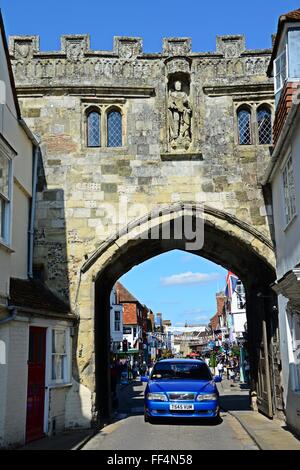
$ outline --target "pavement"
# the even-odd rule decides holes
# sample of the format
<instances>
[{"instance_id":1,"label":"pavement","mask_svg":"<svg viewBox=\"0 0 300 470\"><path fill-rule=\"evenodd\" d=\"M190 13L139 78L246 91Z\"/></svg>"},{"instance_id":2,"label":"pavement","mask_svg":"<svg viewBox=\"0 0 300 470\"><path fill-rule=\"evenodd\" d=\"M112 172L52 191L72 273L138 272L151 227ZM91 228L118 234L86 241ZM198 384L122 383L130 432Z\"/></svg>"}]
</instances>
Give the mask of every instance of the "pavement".
<instances>
[{"instance_id":1,"label":"pavement","mask_svg":"<svg viewBox=\"0 0 300 470\"><path fill-rule=\"evenodd\" d=\"M256 411L252 411L250 405L249 390L246 386L237 383L232 387L225 378L218 386L220 394L221 414L221 422L217 425L211 425L202 422L198 423L184 422L180 420L170 422L160 422L154 425L143 421L143 395L145 384L135 381L118 386L119 408L114 415L113 422L96 433L91 430L84 430L70 431L51 437L47 437L24 446L21 450L135 450L145 449L152 450L158 449L169 450L181 448L182 450L203 449L219 450L223 449L242 450L300 450L300 440L287 429L284 422L276 419L271 420Z\"/></svg>"},{"instance_id":2,"label":"pavement","mask_svg":"<svg viewBox=\"0 0 300 470\"><path fill-rule=\"evenodd\" d=\"M84 430L73 430L60 433L54 436L44 438L30 443L19 449L21 450L30 450L28 451L37 450L80 450L95 434L94 430L89 429Z\"/></svg>"},{"instance_id":3,"label":"pavement","mask_svg":"<svg viewBox=\"0 0 300 470\"><path fill-rule=\"evenodd\" d=\"M237 384L231 388L229 381L224 380L218 386L221 397L221 407L236 418L243 428L253 440L260 450L300 450L300 439L289 431L284 421L277 419L270 419L260 413L250 409L249 389L243 385Z\"/></svg>"}]
</instances>

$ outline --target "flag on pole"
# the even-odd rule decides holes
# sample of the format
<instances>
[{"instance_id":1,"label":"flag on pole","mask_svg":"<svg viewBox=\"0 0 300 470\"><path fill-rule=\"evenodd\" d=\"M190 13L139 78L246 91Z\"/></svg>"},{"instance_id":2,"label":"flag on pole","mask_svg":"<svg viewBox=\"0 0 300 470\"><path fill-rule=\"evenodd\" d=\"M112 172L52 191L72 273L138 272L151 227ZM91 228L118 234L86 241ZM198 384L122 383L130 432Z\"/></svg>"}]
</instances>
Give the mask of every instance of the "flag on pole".
<instances>
[{"instance_id":1,"label":"flag on pole","mask_svg":"<svg viewBox=\"0 0 300 470\"><path fill-rule=\"evenodd\" d=\"M226 281L225 296L230 299L231 299L234 292L236 288L238 279L240 279L233 273L228 271Z\"/></svg>"}]
</instances>

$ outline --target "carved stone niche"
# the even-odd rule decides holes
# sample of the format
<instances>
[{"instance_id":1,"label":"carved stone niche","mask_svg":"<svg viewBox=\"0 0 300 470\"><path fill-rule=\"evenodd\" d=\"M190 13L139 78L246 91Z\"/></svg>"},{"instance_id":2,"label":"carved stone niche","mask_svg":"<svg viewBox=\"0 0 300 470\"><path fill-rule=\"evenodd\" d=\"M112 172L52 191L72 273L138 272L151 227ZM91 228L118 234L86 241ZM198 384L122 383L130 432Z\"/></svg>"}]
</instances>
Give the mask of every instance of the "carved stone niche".
<instances>
[{"instance_id":1,"label":"carved stone niche","mask_svg":"<svg viewBox=\"0 0 300 470\"><path fill-rule=\"evenodd\" d=\"M236 35L234 36L217 36L217 52L223 54L227 58L235 58L240 57L242 53L246 50L245 36L241 35Z\"/></svg>"},{"instance_id":2,"label":"carved stone niche","mask_svg":"<svg viewBox=\"0 0 300 470\"><path fill-rule=\"evenodd\" d=\"M143 49L142 38L127 37L115 36L114 39L114 52L121 58L130 59L135 59L138 55L142 54Z\"/></svg>"},{"instance_id":3,"label":"carved stone niche","mask_svg":"<svg viewBox=\"0 0 300 470\"><path fill-rule=\"evenodd\" d=\"M168 55L171 56L182 56L187 55L191 53L191 38L164 38L163 41L163 53Z\"/></svg>"},{"instance_id":4,"label":"carved stone niche","mask_svg":"<svg viewBox=\"0 0 300 470\"><path fill-rule=\"evenodd\" d=\"M172 74L179 73L181 73L189 75L190 74L191 66L191 60L187 58L182 57L179 57L175 58L170 58L165 61L166 69L168 76Z\"/></svg>"},{"instance_id":5,"label":"carved stone niche","mask_svg":"<svg viewBox=\"0 0 300 470\"><path fill-rule=\"evenodd\" d=\"M72 61L76 61L82 58L86 52L90 51L90 39L89 35L65 35L61 37L61 51L66 54L67 58Z\"/></svg>"},{"instance_id":6,"label":"carved stone niche","mask_svg":"<svg viewBox=\"0 0 300 470\"><path fill-rule=\"evenodd\" d=\"M39 36L11 36L9 39L9 52L15 59L19 59L23 60L32 58L33 54L39 52Z\"/></svg>"},{"instance_id":7,"label":"carved stone niche","mask_svg":"<svg viewBox=\"0 0 300 470\"><path fill-rule=\"evenodd\" d=\"M190 149L192 142L192 107L190 95L190 74L182 71L177 71L173 73L168 74L167 94L167 123L168 129L167 133L168 143L168 150L171 152L178 152L187 151Z\"/></svg>"}]
</instances>

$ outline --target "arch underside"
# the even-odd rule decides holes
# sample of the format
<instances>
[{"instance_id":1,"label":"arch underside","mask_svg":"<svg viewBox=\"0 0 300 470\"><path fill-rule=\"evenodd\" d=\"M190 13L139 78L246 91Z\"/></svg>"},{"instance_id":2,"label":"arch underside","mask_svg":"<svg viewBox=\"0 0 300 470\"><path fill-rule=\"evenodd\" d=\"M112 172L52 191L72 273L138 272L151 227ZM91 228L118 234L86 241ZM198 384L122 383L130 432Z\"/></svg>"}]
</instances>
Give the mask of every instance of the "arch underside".
<instances>
[{"instance_id":1,"label":"arch underside","mask_svg":"<svg viewBox=\"0 0 300 470\"><path fill-rule=\"evenodd\" d=\"M202 248L198 250L189 250L190 253L203 257L224 267L237 274L245 285L247 298L247 314L250 349L250 354L252 358L252 373L255 383L259 381L259 352L263 339L262 323L264 318L269 317L271 322L271 303L274 298L270 288L271 283L275 281L274 255L271 242L253 228L246 226L228 215L205 210L203 218L204 222L204 243ZM187 239L176 239L172 236L168 239L135 238L130 236L138 225L141 233L145 234L145 219L131 225L126 236L124 231L114 235L102 245L84 265L82 273L92 277L95 283L95 355L96 377L96 407L102 416L109 413L109 378L108 373L110 334L109 315L110 307L109 300L111 289L116 281L133 267L157 255L176 249L186 251ZM171 217L169 212L152 220L154 227L159 227L161 235L165 224L172 223L181 217L175 210ZM267 331L270 339L273 334L273 326L269 326ZM257 292L263 292L265 298L261 299L257 297ZM191 220L195 218L195 214L190 214Z\"/></svg>"},{"instance_id":2,"label":"arch underside","mask_svg":"<svg viewBox=\"0 0 300 470\"><path fill-rule=\"evenodd\" d=\"M99 247L82 268L82 274L92 271L94 278L104 277L113 283L134 266L162 253L176 249L187 251L205 258L230 270L239 276L244 283L253 278L253 272L257 278L274 280L275 275L275 260L272 242L255 228L237 219L233 216L207 206L201 211L194 205L184 206L177 204L155 213L147 214L140 219L132 222L126 227L115 233ZM179 222L194 228L194 232L203 230L203 241L201 249L191 246L191 239L185 237L184 227L180 238L174 237L174 226ZM196 218L201 219L202 224L197 224Z\"/></svg>"}]
</instances>

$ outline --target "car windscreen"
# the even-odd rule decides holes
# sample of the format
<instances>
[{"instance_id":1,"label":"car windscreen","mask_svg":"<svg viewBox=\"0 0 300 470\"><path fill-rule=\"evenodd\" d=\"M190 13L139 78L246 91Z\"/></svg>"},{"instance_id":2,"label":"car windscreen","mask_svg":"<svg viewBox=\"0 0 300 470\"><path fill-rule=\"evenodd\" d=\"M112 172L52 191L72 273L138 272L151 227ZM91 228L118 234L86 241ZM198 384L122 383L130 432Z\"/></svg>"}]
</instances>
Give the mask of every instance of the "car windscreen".
<instances>
[{"instance_id":1,"label":"car windscreen","mask_svg":"<svg viewBox=\"0 0 300 470\"><path fill-rule=\"evenodd\" d=\"M158 379L169 379L194 380L204 380L208 381L213 380L209 369L205 363L201 363L197 364L193 363L157 363L154 367L151 375L151 379L157 380Z\"/></svg>"}]
</instances>

